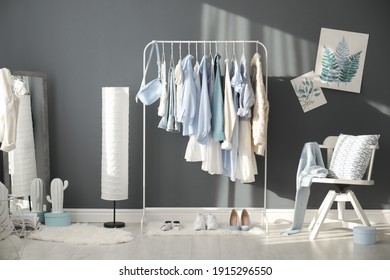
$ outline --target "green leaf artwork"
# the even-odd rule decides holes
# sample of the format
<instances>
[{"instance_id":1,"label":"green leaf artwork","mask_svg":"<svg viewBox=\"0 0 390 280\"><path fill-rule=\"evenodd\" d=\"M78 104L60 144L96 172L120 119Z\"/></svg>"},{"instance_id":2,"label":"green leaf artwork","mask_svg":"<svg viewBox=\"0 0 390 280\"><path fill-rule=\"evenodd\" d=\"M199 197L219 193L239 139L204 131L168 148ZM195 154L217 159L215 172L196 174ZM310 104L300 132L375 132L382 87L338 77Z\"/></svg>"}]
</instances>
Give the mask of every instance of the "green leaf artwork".
<instances>
[{"instance_id":1,"label":"green leaf artwork","mask_svg":"<svg viewBox=\"0 0 390 280\"><path fill-rule=\"evenodd\" d=\"M291 82L296 94L302 108L304 112L306 112L318 107L326 103L326 100L322 92L321 88L316 86L313 81L314 77L314 72L312 71L305 74L290 81Z\"/></svg>"},{"instance_id":2,"label":"green leaf artwork","mask_svg":"<svg viewBox=\"0 0 390 280\"><path fill-rule=\"evenodd\" d=\"M324 28L321 28L321 32L318 47L315 70L314 84L320 87L347 91L359 93L361 89L363 71L367 49L369 35L367 34L340 30Z\"/></svg>"},{"instance_id":3,"label":"green leaf artwork","mask_svg":"<svg viewBox=\"0 0 390 280\"><path fill-rule=\"evenodd\" d=\"M322 69L320 77L321 80L328 83L335 82L339 83L341 82L346 83L350 83L357 73L359 66L359 61L360 55L362 51L349 55L349 50L348 43L345 39L344 36L337 46L334 53L329 47L324 46L325 50L322 59Z\"/></svg>"}]
</instances>

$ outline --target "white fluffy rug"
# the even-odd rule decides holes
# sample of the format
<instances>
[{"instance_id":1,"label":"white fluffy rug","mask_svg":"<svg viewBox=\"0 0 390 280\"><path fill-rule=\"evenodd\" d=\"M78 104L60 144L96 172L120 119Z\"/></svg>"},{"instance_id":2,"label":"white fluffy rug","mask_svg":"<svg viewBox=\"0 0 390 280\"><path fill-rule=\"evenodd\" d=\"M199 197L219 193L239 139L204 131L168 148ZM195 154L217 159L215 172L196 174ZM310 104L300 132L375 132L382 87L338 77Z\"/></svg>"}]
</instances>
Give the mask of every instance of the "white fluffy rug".
<instances>
[{"instance_id":1,"label":"white fluffy rug","mask_svg":"<svg viewBox=\"0 0 390 280\"><path fill-rule=\"evenodd\" d=\"M233 231L229 230L227 225L221 224L217 230L205 230L195 231L193 228L193 223L182 223L183 228L180 230L176 230L162 231L161 229L162 223L152 221L148 223L145 227L145 231L146 235L157 236L165 235L169 236L176 235L185 235L189 236L194 235L194 236L205 235L235 235L239 236L241 235L245 236L256 235L265 235L265 231L259 227L254 226L248 231Z\"/></svg>"},{"instance_id":2,"label":"white fluffy rug","mask_svg":"<svg viewBox=\"0 0 390 280\"><path fill-rule=\"evenodd\" d=\"M68 243L86 245L109 245L129 242L135 239L131 236L131 232L124 230L126 229L106 228L101 225L82 223L77 223L64 227L54 227L42 226L39 230L35 231L28 235L28 238L45 241L51 241Z\"/></svg>"}]
</instances>

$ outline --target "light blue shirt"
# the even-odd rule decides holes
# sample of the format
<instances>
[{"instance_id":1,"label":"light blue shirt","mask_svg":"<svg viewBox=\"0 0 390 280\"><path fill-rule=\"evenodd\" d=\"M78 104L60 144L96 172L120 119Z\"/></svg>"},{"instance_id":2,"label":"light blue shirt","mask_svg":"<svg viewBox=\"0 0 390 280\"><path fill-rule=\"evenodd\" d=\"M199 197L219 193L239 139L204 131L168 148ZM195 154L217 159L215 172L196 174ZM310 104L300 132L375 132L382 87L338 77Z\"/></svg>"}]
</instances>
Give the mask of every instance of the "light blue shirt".
<instances>
[{"instance_id":1,"label":"light blue shirt","mask_svg":"<svg viewBox=\"0 0 390 280\"><path fill-rule=\"evenodd\" d=\"M202 77L202 81L200 99L198 119L198 129L196 137L198 143L203 144L207 144L208 137L211 127L211 109L209 91L207 64L207 60L208 56L204 55L202 59L200 65L200 73Z\"/></svg>"},{"instance_id":2,"label":"light blue shirt","mask_svg":"<svg viewBox=\"0 0 390 280\"><path fill-rule=\"evenodd\" d=\"M183 136L187 136L194 133L193 128L195 124L196 126L197 121L195 118L198 109L196 106L196 91L197 91L195 82L194 77L194 73L192 63L192 59L194 59L193 55L188 54L183 60L183 72L184 74L183 89L181 105L178 115L178 121L183 124Z\"/></svg>"},{"instance_id":3,"label":"light blue shirt","mask_svg":"<svg viewBox=\"0 0 390 280\"><path fill-rule=\"evenodd\" d=\"M255 101L255 96L251 83L247 70L246 64L246 60L244 54L241 56L240 68L242 79L242 84L243 88L241 93L240 91L239 106L239 108L237 113L240 117L247 118L245 119L251 118L252 114L251 113L251 107L254 105Z\"/></svg>"}]
</instances>

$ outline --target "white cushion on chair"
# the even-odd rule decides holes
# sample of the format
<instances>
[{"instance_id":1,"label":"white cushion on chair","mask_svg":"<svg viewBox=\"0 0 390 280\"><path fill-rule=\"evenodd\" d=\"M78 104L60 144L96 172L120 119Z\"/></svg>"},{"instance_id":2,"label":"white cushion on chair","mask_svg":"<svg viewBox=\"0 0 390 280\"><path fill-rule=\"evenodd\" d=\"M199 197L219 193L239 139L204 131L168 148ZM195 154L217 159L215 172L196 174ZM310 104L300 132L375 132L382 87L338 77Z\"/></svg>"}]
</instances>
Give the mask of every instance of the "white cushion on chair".
<instances>
[{"instance_id":1,"label":"white cushion on chair","mask_svg":"<svg viewBox=\"0 0 390 280\"><path fill-rule=\"evenodd\" d=\"M329 169L329 177L337 178L341 179L358 180L362 179L368 167L372 151L369 145L376 145L380 136L381 135L361 135L357 136L340 134L337 140L330 164Z\"/></svg>"}]
</instances>

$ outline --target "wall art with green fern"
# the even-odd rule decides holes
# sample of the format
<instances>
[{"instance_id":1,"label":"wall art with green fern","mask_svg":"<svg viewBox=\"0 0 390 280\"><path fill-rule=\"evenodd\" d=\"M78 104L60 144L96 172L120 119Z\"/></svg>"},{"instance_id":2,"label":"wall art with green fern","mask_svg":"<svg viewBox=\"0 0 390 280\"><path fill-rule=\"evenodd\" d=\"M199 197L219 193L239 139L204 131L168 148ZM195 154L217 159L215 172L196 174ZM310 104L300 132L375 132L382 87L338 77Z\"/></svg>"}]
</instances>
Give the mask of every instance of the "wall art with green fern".
<instances>
[{"instance_id":1,"label":"wall art with green fern","mask_svg":"<svg viewBox=\"0 0 390 280\"><path fill-rule=\"evenodd\" d=\"M362 51L350 54L348 43L345 39L344 36L341 41L337 44L335 51L324 45L324 50L321 62L322 67L320 77L321 80L329 85L329 83L337 83L338 87L341 83L345 84L351 83L353 79L356 75L359 69L360 57Z\"/></svg>"},{"instance_id":2,"label":"wall art with green fern","mask_svg":"<svg viewBox=\"0 0 390 280\"><path fill-rule=\"evenodd\" d=\"M307 112L322 105L326 104L326 100L320 87L316 86L314 82L314 72L312 71L292 80L291 81L293 87L300 104L304 112Z\"/></svg>"}]
</instances>

